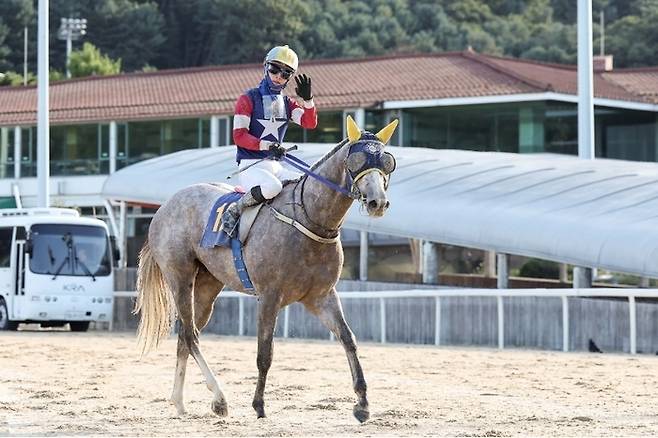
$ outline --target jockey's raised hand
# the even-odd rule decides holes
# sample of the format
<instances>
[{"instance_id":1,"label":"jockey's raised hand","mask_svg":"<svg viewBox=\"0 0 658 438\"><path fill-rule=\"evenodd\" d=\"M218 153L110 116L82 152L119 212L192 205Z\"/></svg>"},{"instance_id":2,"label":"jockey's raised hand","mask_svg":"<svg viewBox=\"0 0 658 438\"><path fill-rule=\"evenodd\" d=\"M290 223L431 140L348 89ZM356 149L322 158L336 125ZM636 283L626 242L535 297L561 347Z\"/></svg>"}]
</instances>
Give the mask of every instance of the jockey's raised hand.
<instances>
[{"instance_id":1,"label":"jockey's raised hand","mask_svg":"<svg viewBox=\"0 0 658 438\"><path fill-rule=\"evenodd\" d=\"M297 95L305 101L310 101L313 97L312 93L312 89L311 78L306 75L307 74L303 74L295 77L296 86L295 90Z\"/></svg>"},{"instance_id":2,"label":"jockey's raised hand","mask_svg":"<svg viewBox=\"0 0 658 438\"><path fill-rule=\"evenodd\" d=\"M286 153L286 150L280 143L276 142L271 142L268 149L271 154L271 156L278 160Z\"/></svg>"}]
</instances>

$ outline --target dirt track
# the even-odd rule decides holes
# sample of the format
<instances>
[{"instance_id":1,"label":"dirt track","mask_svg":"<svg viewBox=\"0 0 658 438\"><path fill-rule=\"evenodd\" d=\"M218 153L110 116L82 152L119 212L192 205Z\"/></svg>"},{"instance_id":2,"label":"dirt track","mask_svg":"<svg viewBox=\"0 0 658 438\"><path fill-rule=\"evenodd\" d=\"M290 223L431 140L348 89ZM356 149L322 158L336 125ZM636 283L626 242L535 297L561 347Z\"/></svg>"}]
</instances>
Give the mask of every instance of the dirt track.
<instances>
[{"instance_id":1,"label":"dirt track","mask_svg":"<svg viewBox=\"0 0 658 438\"><path fill-rule=\"evenodd\" d=\"M278 436L321 435L444 435L477 436L544 435L658 435L658 357L613 355L394 346L364 344L359 347L369 389L371 420L360 426L351 414L354 399L347 362L340 345L327 342L275 341L275 355L266 390L267 419L256 420L251 404L256 378L255 339L202 336L201 347L224 389L229 405L229 416L223 419L213 415L209 408L211 396L195 363L190 360L185 393L188 414L179 418L168 401L174 375L175 341L171 339L140 361L134 336L102 333L73 334L68 332L0 332L0 435L136 435L159 436L188 435Z\"/></svg>"}]
</instances>

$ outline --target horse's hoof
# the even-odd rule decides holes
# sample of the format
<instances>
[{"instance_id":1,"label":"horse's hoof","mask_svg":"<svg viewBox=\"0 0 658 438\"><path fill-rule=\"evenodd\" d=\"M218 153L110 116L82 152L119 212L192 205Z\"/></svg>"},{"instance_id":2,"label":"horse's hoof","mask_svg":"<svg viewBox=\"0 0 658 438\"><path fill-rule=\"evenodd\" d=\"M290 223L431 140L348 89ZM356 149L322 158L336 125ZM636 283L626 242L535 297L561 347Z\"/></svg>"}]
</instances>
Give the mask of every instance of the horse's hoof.
<instances>
[{"instance_id":1,"label":"horse's hoof","mask_svg":"<svg viewBox=\"0 0 658 438\"><path fill-rule=\"evenodd\" d=\"M363 423L369 419L369 410L367 405L365 406L361 406L360 404L356 403L353 408L353 413L356 419L361 423Z\"/></svg>"},{"instance_id":2,"label":"horse's hoof","mask_svg":"<svg viewBox=\"0 0 658 438\"><path fill-rule=\"evenodd\" d=\"M179 416L186 414L186 411L184 405L175 401L172 398L171 402L175 407Z\"/></svg>"},{"instance_id":3,"label":"horse's hoof","mask_svg":"<svg viewBox=\"0 0 658 438\"><path fill-rule=\"evenodd\" d=\"M213 400L211 403L211 408L214 413L219 416L224 417L228 415L228 409L227 405L226 400L222 398L223 399L217 400Z\"/></svg>"}]
</instances>

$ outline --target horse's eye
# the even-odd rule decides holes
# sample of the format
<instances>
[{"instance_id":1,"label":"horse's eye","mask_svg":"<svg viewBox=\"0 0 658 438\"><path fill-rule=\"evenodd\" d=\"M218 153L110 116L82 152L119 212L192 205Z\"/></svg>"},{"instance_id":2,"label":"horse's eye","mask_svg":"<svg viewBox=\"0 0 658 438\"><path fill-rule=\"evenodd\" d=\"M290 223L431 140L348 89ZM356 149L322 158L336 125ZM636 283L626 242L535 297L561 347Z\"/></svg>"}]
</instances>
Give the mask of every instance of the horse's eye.
<instances>
[{"instance_id":1,"label":"horse's eye","mask_svg":"<svg viewBox=\"0 0 658 438\"><path fill-rule=\"evenodd\" d=\"M349 171L353 173L357 172L365 165L367 158L365 152L354 152L348 156L346 164Z\"/></svg>"},{"instance_id":2,"label":"horse's eye","mask_svg":"<svg viewBox=\"0 0 658 438\"><path fill-rule=\"evenodd\" d=\"M385 152L382 156L381 161L382 165L382 169L384 173L389 174L393 172L395 170L396 166L396 161L392 154Z\"/></svg>"}]
</instances>

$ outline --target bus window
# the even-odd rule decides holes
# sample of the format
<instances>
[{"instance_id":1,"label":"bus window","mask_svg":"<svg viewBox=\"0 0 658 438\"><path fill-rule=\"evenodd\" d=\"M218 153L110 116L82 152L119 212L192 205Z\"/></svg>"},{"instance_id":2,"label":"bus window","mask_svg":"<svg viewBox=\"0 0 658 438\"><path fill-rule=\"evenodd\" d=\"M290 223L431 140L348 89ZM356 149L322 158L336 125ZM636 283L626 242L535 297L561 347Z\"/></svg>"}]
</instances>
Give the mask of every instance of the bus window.
<instances>
[{"instance_id":1,"label":"bus window","mask_svg":"<svg viewBox=\"0 0 658 438\"><path fill-rule=\"evenodd\" d=\"M108 276L111 271L109 247L106 231L102 227L90 226L55 224L36 224L31 227L32 250L30 256L30 270L37 274L80 276Z\"/></svg>"},{"instance_id":2,"label":"bus window","mask_svg":"<svg viewBox=\"0 0 658 438\"><path fill-rule=\"evenodd\" d=\"M0 268L6 268L10 266L11 246L12 240L12 236L13 228L0 228Z\"/></svg>"}]
</instances>

